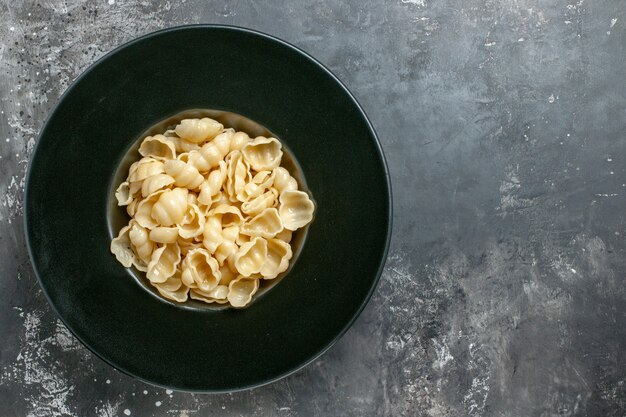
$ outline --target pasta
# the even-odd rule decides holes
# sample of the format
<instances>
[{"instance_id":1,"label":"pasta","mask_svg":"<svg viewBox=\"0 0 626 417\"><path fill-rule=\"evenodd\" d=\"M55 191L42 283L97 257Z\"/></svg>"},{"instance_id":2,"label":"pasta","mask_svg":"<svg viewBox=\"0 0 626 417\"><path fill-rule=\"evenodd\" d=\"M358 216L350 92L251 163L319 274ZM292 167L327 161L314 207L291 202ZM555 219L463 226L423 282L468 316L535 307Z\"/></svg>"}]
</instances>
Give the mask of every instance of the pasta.
<instances>
[{"instance_id":1,"label":"pasta","mask_svg":"<svg viewBox=\"0 0 626 417\"><path fill-rule=\"evenodd\" d=\"M125 268L134 267L145 274L146 279L163 298L181 303L192 300L209 304L222 304L240 308L249 304L263 283L284 275L293 259L292 238L294 232L312 222L315 206L308 193L299 190L298 182L283 165L283 146L277 138L259 136L252 138L246 133L227 128L215 120L206 117L199 119L184 119L172 129L144 138L139 147L140 158L130 166L127 177L114 191L118 206L124 207L131 219L111 241L110 251Z\"/></svg>"}]
</instances>

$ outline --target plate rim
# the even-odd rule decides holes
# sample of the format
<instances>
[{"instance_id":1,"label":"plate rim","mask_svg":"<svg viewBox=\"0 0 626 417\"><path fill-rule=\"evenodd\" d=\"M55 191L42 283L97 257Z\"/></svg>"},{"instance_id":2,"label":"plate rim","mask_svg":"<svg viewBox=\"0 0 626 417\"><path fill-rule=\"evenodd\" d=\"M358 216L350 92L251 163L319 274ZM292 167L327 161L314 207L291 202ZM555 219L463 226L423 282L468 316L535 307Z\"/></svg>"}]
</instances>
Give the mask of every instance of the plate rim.
<instances>
[{"instance_id":1,"label":"plate rim","mask_svg":"<svg viewBox=\"0 0 626 417\"><path fill-rule=\"evenodd\" d=\"M179 25L147 33L119 45L95 61L76 77L56 101L52 110L43 123L30 158L26 174L23 207L23 217L24 235L30 262L40 287L49 305L64 325L80 343L98 358L116 370L135 379L156 387L175 390L179 392L220 394L246 391L271 384L300 371L322 356L343 337L359 317L370 300L379 283L388 257L393 225L393 195L390 174L384 152L376 131L359 102L342 81L320 62L312 56L298 47L275 36L256 30L234 25L218 24L191 24L189 25ZM352 317L346 324L326 346L313 355L297 365L278 375L262 381L229 389L188 389L174 384L166 385L149 380L117 366L83 340L66 321L57 308L47 291L36 263L30 239L30 231L28 217L28 200L32 170L32 161L36 158L41 140L47 129L50 121L58 111L59 105L92 70L106 60L126 48L150 38L174 32L190 30L207 30L223 30L243 33L261 38L280 45L305 58L329 76L346 94L352 100L366 124L377 151L379 159L382 163L387 191L388 215L384 249L373 282L367 294Z\"/></svg>"}]
</instances>

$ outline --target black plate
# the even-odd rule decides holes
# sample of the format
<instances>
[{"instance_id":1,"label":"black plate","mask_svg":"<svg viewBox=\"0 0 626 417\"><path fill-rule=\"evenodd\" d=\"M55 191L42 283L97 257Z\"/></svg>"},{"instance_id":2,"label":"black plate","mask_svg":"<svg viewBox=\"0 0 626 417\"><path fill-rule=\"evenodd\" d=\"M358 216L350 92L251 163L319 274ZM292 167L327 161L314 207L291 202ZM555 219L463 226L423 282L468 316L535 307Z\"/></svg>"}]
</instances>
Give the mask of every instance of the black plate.
<instances>
[{"instance_id":1,"label":"black plate","mask_svg":"<svg viewBox=\"0 0 626 417\"><path fill-rule=\"evenodd\" d=\"M157 385L182 390L216 392L240 390L272 382L304 366L324 352L345 332L365 306L381 274L389 243L391 224L391 195L388 171L375 132L354 97L326 68L302 51L278 39L257 32L234 27L202 25L169 29L144 36L109 53L86 71L64 94L42 131L28 173L25 216L29 252L43 290L65 324L90 350L120 371ZM277 134L294 153L300 163L317 205L315 218L299 258L286 278L246 309L201 310L180 308L157 299L140 286L109 252L110 236L107 224L107 202L114 174L127 149L148 126L190 107L231 111L255 120Z\"/></svg>"}]
</instances>

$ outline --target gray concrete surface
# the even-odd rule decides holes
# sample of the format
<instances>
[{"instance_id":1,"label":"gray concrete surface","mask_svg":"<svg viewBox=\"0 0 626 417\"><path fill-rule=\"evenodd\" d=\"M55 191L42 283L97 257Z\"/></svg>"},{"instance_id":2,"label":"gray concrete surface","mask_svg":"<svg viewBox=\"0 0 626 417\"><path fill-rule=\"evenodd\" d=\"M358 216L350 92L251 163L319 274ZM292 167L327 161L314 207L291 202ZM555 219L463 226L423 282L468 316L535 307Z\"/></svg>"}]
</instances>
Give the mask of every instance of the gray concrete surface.
<instances>
[{"instance_id":1,"label":"gray concrete surface","mask_svg":"<svg viewBox=\"0 0 626 417\"><path fill-rule=\"evenodd\" d=\"M0 1L0 416L178 416L626 416L626 4L619 0L434 0L160 1ZM164 27L200 22L242 25L284 38L317 57L345 82L364 106L379 134L389 162L395 194L394 234L386 270L374 297L356 324L336 346L305 370L272 385L248 392L211 396L170 392L138 382L115 371L78 344L49 308L29 265L22 227L24 176L38 131L60 95L85 68L110 49L137 36Z\"/></svg>"}]
</instances>

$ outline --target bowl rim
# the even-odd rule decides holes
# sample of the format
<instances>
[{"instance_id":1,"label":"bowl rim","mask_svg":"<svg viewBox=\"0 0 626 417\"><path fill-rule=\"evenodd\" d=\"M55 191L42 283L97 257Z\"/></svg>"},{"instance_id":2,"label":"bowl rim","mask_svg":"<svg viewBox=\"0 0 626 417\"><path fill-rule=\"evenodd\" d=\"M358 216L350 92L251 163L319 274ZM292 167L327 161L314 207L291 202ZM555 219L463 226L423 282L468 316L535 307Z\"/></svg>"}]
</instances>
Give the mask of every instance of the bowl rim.
<instances>
[{"instance_id":1,"label":"bowl rim","mask_svg":"<svg viewBox=\"0 0 626 417\"><path fill-rule=\"evenodd\" d=\"M384 249L372 284L367 294L352 317L327 345L316 353L302 362L282 373L264 381L231 389L217 390L213 389L201 390L190 390L180 386L160 384L144 378L118 366L107 359L104 354L98 352L82 339L66 321L53 302L43 283L42 276L38 269L30 240L28 214L28 197L33 164L29 162L25 180L23 220L25 241L30 262L38 282L50 306L57 316L76 339L93 354L113 368L124 374L153 386L175 390L180 392L221 394L245 391L271 384L298 372L316 360L329 350L348 330L353 325L368 303L377 287L383 272L389 252L393 223L393 200L391 180L387 162L379 139L373 126L359 102L342 81L320 62L311 55L289 42L263 32L235 25L217 24L190 24L174 26L150 32L130 40L116 47L95 61L76 77L58 99L53 108L43 123L29 161L33 161L36 157L41 139L44 135L50 121L58 111L59 105L76 87L84 77L100 64L124 49L147 39L175 32L189 30L223 30L243 33L261 38L286 48L308 60L331 78L347 95L352 101L358 110L366 124L377 151L379 159L382 163L387 191L388 215Z\"/></svg>"}]
</instances>

